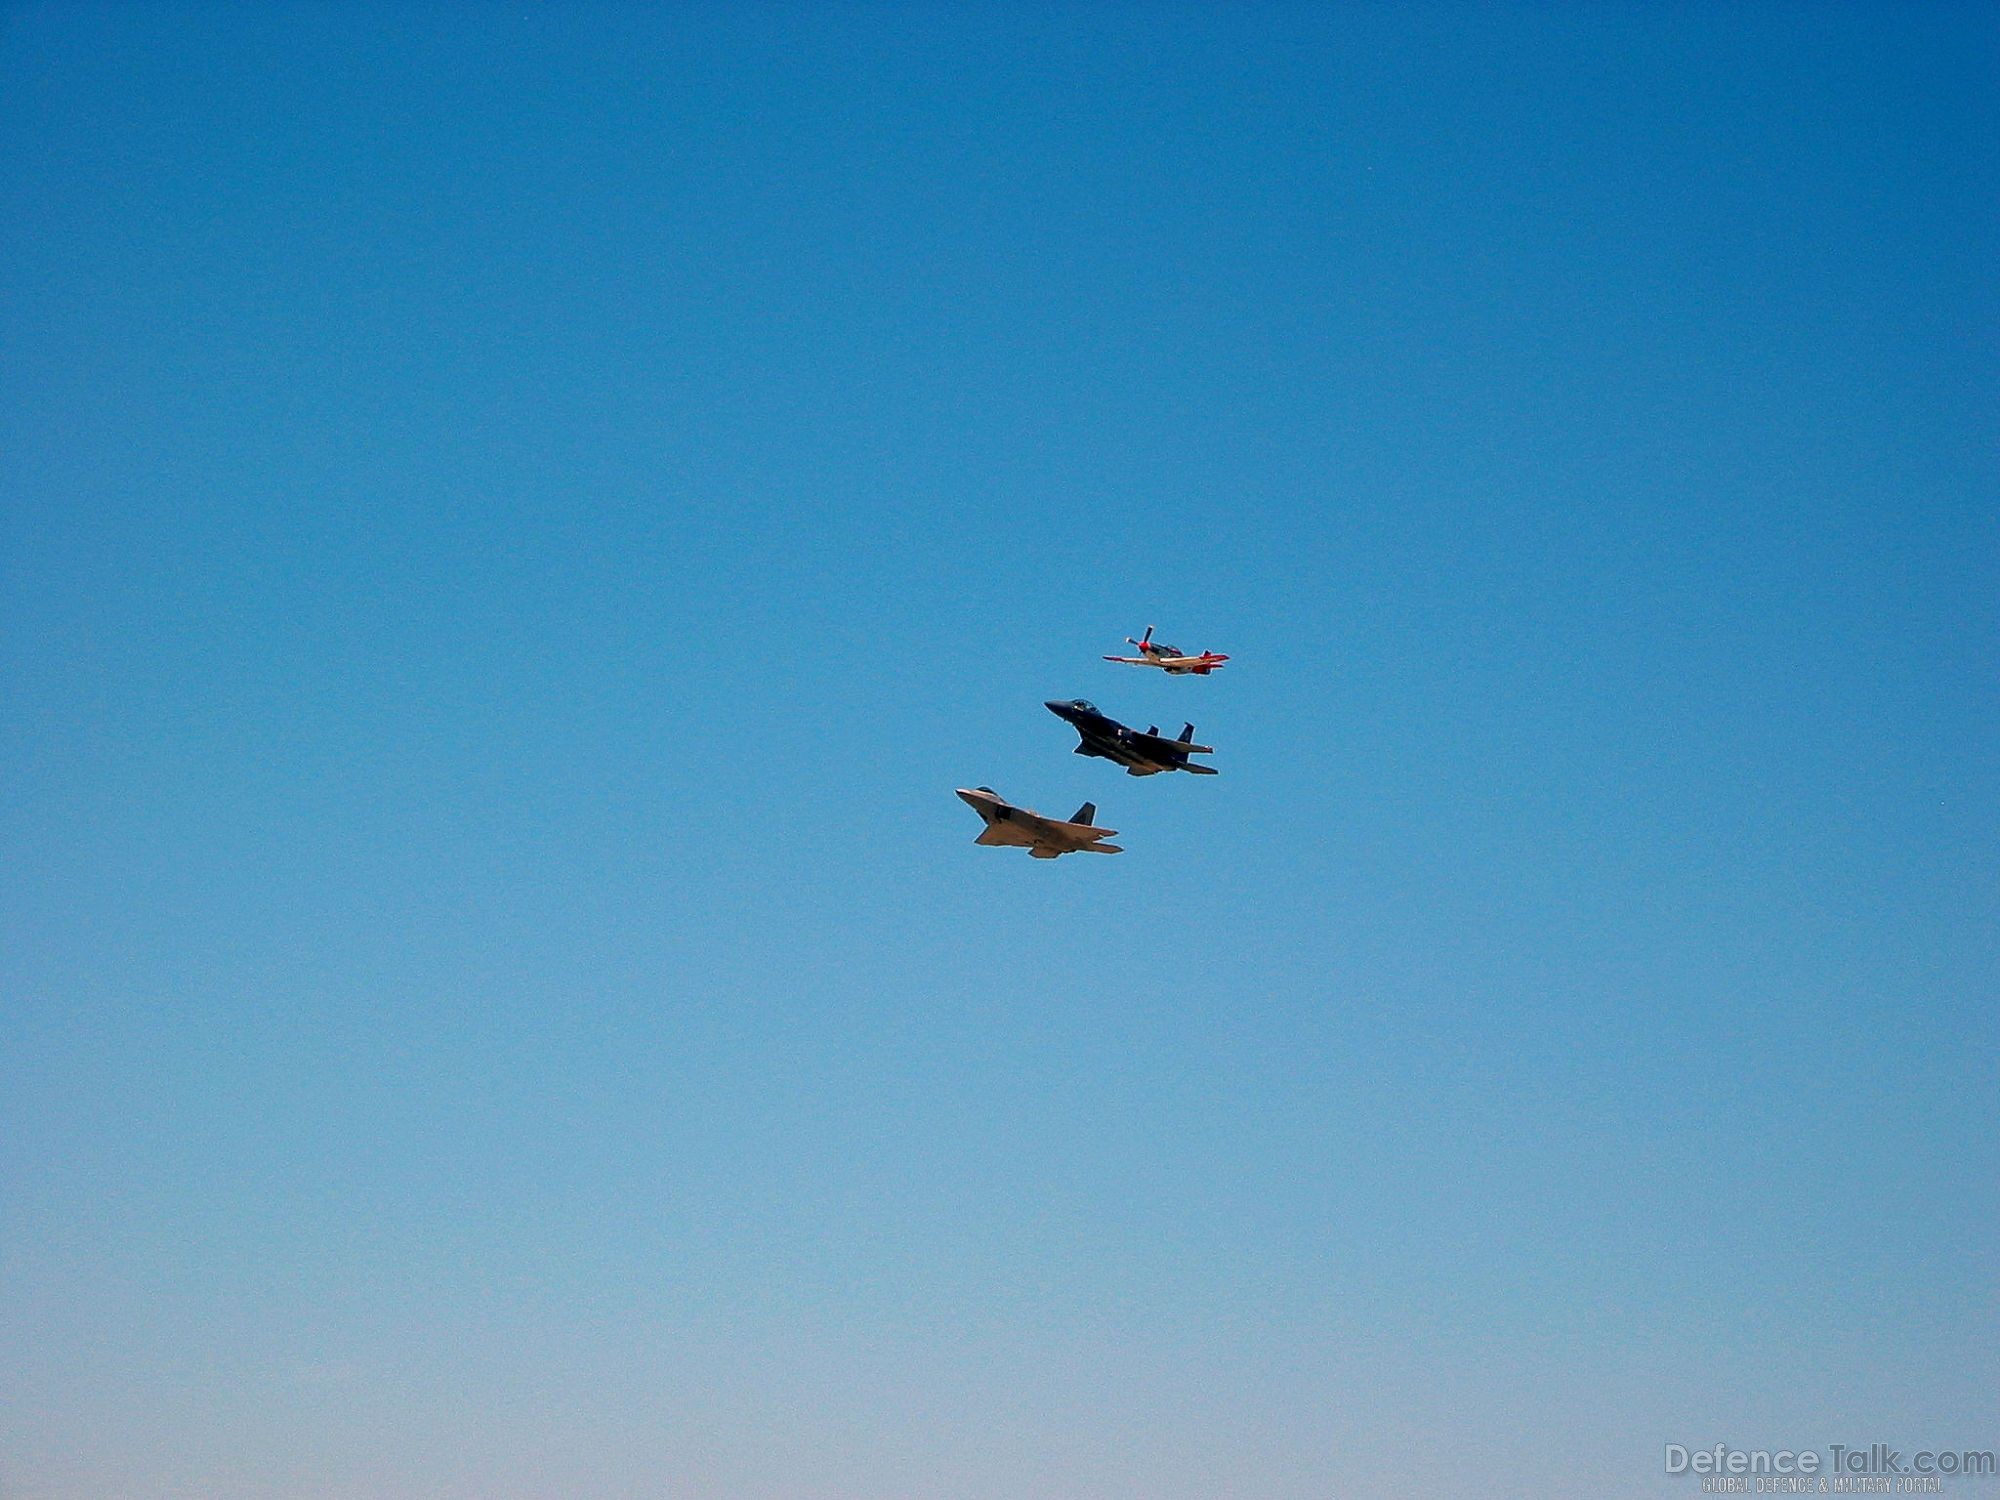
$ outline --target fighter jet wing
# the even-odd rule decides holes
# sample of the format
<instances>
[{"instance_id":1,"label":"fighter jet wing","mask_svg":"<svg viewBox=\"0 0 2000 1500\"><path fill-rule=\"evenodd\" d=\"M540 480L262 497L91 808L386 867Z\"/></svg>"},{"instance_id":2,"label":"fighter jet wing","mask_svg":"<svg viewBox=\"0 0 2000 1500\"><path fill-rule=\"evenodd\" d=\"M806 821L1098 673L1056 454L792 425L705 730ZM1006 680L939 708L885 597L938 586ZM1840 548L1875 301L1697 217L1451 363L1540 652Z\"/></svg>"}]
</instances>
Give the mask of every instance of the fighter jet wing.
<instances>
[{"instance_id":1,"label":"fighter jet wing","mask_svg":"<svg viewBox=\"0 0 2000 1500\"><path fill-rule=\"evenodd\" d=\"M1143 753L1165 759L1188 753L1213 753L1212 747L1131 729L1130 734Z\"/></svg>"},{"instance_id":2,"label":"fighter jet wing","mask_svg":"<svg viewBox=\"0 0 2000 1500\"><path fill-rule=\"evenodd\" d=\"M1082 840L1101 840L1115 837L1118 831L1114 829L1098 827L1089 824L1067 823L1060 823L1052 825L1055 829Z\"/></svg>"},{"instance_id":3,"label":"fighter jet wing","mask_svg":"<svg viewBox=\"0 0 2000 1500\"><path fill-rule=\"evenodd\" d=\"M1045 840L1059 843L1068 825L1022 808L1009 808L1005 818L986 824L986 831L972 841L976 844L1005 844L1009 846L1031 846Z\"/></svg>"}]
</instances>

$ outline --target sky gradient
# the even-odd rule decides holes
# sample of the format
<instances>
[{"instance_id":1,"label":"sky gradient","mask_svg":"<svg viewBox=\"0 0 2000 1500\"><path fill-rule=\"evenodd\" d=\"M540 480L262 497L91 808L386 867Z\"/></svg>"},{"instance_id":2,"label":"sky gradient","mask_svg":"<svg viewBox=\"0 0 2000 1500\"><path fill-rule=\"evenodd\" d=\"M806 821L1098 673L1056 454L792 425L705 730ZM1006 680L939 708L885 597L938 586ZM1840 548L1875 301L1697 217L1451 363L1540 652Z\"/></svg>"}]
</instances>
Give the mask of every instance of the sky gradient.
<instances>
[{"instance_id":1,"label":"sky gradient","mask_svg":"<svg viewBox=\"0 0 2000 1500\"><path fill-rule=\"evenodd\" d=\"M1391 1497L1697 1493L1662 1473L1663 1445L2000 1447L2000 942L1995 395L2000 395L2000 26L1991 7L564 7L6 6L0 22L0 1465L5 1500L297 1497ZM1220 776L1132 779L1084 758L1041 701L1081 695L1138 724L1195 722ZM1056 816L1092 799L1128 854L1048 863L986 848L952 787L980 783ZM1202 681L1100 663L1146 623L1232 664Z\"/></svg>"}]
</instances>

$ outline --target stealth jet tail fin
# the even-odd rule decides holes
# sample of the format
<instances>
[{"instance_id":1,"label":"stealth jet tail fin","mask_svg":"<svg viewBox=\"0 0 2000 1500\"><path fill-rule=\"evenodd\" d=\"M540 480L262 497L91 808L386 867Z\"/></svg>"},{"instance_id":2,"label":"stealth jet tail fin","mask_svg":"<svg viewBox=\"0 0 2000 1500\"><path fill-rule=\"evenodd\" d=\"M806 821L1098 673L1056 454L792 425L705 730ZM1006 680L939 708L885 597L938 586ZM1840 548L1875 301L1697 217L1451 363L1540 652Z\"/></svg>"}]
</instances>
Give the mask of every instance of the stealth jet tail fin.
<instances>
[{"instance_id":1,"label":"stealth jet tail fin","mask_svg":"<svg viewBox=\"0 0 2000 1500\"><path fill-rule=\"evenodd\" d=\"M1088 826L1094 824L1096 811L1095 804L1091 802L1086 802L1077 811L1069 821L1073 823Z\"/></svg>"}]
</instances>

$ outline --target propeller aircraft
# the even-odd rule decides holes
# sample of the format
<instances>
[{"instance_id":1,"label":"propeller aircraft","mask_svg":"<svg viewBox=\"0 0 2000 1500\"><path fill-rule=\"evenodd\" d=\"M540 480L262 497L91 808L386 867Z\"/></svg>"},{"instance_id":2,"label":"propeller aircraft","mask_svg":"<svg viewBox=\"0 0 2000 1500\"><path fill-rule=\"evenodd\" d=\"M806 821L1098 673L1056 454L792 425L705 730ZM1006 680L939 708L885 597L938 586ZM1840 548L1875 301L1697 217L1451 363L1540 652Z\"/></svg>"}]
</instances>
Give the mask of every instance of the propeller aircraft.
<instances>
[{"instance_id":1,"label":"propeller aircraft","mask_svg":"<svg viewBox=\"0 0 2000 1500\"><path fill-rule=\"evenodd\" d=\"M1198 655L1183 654L1177 647L1152 641L1154 627L1149 625L1141 638L1125 638L1141 653L1135 657L1107 656L1102 659L1109 662L1159 668L1171 675L1207 675L1229 660L1228 655L1205 651Z\"/></svg>"}]
</instances>

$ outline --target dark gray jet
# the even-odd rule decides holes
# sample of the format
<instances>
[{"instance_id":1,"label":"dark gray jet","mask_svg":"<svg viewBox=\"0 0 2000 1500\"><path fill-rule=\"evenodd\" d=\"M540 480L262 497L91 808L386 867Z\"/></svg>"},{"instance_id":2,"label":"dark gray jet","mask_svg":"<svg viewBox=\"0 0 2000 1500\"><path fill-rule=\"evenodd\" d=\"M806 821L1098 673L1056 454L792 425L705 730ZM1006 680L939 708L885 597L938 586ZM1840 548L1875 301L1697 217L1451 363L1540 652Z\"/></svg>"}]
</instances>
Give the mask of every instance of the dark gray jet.
<instances>
[{"instance_id":1,"label":"dark gray jet","mask_svg":"<svg viewBox=\"0 0 2000 1500\"><path fill-rule=\"evenodd\" d=\"M1189 760L1190 754L1212 754L1212 747L1193 743L1194 726L1187 723L1179 740L1162 737L1155 726L1142 734L1108 717L1086 700L1050 700L1044 706L1077 729L1081 740L1073 753L1104 758L1124 766L1130 775L1142 776L1177 770L1203 775L1219 774L1212 768Z\"/></svg>"},{"instance_id":2,"label":"dark gray jet","mask_svg":"<svg viewBox=\"0 0 2000 1500\"><path fill-rule=\"evenodd\" d=\"M980 814L986 826L975 842L981 845L1026 847L1034 858L1051 859L1071 852L1122 853L1121 847L1101 841L1116 835L1116 830L1092 826L1095 814L1094 804L1085 803L1069 821L1054 820L1004 802L990 787L956 790L956 795Z\"/></svg>"}]
</instances>

